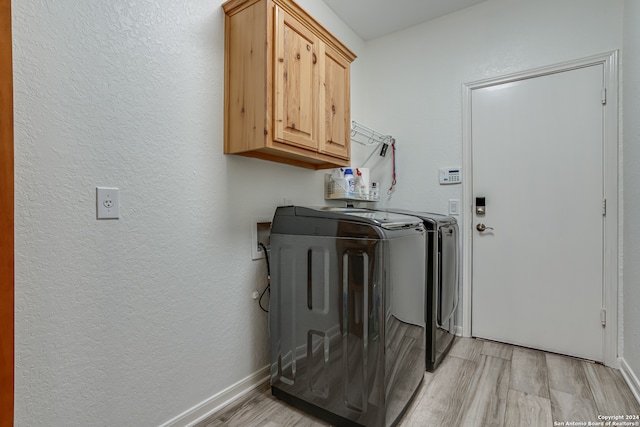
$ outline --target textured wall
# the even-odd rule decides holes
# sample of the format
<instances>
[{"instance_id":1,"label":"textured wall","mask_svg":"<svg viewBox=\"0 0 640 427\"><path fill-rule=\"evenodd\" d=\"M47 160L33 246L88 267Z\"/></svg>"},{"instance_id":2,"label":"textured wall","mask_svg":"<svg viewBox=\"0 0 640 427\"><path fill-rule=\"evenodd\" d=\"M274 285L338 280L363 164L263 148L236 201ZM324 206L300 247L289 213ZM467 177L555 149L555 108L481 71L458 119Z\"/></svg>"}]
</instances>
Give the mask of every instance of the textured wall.
<instances>
[{"instance_id":1,"label":"textured wall","mask_svg":"<svg viewBox=\"0 0 640 427\"><path fill-rule=\"evenodd\" d=\"M624 119L623 123L624 145L624 305L624 358L636 375L640 377L640 321L640 266L638 262L640 258L640 223L637 219L640 211L640 136L640 71L640 29L637 24L640 20L640 3L633 0L625 0L623 63L623 105Z\"/></svg>"},{"instance_id":2,"label":"textured wall","mask_svg":"<svg viewBox=\"0 0 640 427\"><path fill-rule=\"evenodd\" d=\"M223 154L223 14L220 0L107 1L103 2L37 0L13 3L15 99L16 219L16 381L16 426L140 426L161 424L264 367L268 360L266 316L251 298L252 291L264 286L264 261L251 261L250 228L254 217L269 217L285 197L301 204L322 204L322 173ZM95 221L95 186L119 186L121 193L120 220ZM358 53L358 39L337 22L328 24Z\"/></svg>"}]
</instances>

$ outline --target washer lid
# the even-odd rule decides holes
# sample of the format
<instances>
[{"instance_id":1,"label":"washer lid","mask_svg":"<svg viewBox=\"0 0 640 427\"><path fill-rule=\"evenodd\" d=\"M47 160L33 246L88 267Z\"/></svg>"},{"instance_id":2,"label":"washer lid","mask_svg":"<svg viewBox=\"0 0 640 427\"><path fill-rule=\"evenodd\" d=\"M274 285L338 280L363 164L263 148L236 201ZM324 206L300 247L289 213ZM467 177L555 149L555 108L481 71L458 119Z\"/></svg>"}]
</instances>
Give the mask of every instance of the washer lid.
<instances>
[{"instance_id":1,"label":"washer lid","mask_svg":"<svg viewBox=\"0 0 640 427\"><path fill-rule=\"evenodd\" d=\"M389 212L368 210L369 209L330 207L304 207L294 206L296 216L339 219L341 220L365 223L380 227L386 229L392 229L416 227L421 225L422 221L417 217Z\"/></svg>"}]
</instances>

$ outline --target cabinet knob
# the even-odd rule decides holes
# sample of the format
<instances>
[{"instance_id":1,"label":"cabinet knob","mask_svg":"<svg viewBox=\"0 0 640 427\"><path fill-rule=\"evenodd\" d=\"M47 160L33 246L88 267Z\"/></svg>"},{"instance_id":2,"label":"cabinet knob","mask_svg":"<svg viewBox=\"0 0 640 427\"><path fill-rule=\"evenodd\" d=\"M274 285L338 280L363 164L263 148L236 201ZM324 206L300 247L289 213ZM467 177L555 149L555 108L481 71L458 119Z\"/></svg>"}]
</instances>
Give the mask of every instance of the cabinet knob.
<instances>
[{"instance_id":1,"label":"cabinet knob","mask_svg":"<svg viewBox=\"0 0 640 427\"><path fill-rule=\"evenodd\" d=\"M313 64L316 64L317 60L316 54L314 52L312 55L312 60Z\"/></svg>"}]
</instances>

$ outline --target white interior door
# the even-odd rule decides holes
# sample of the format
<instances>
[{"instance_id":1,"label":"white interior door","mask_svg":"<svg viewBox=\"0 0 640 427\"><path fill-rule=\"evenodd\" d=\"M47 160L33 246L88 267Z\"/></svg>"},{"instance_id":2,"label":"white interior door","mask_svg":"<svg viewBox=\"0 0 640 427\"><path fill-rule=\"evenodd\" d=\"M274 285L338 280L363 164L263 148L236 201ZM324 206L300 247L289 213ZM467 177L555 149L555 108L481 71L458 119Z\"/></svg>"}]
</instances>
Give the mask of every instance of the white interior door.
<instances>
[{"instance_id":1,"label":"white interior door","mask_svg":"<svg viewBox=\"0 0 640 427\"><path fill-rule=\"evenodd\" d=\"M478 216L474 205L472 239L472 336L480 337L599 361L603 361L603 326L601 322L603 303L603 107L602 103L603 65L586 67L473 90L471 101L471 136L473 197L486 197L486 215ZM481 232L477 230L478 223L493 228Z\"/></svg>"}]
</instances>

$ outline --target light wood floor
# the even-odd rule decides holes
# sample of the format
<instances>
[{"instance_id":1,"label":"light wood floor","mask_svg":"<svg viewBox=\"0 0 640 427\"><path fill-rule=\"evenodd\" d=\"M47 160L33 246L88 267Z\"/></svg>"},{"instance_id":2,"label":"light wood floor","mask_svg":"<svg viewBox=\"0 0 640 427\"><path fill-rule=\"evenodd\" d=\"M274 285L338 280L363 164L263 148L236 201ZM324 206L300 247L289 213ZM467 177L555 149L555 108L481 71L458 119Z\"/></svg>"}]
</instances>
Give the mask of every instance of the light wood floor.
<instances>
[{"instance_id":1,"label":"light wood floor","mask_svg":"<svg viewBox=\"0 0 640 427\"><path fill-rule=\"evenodd\" d=\"M618 371L604 366L549 353L487 341L457 337L450 353L434 374L426 372L422 386L399 425L403 427L426 426L450 427L467 426L476 427L485 426L506 427L537 426L546 427L563 422L598 422L598 415L640 415L640 406ZM265 384L237 402L199 423L197 427L237 426L242 427L329 426L329 424L287 405L271 396L269 385Z\"/></svg>"}]
</instances>

